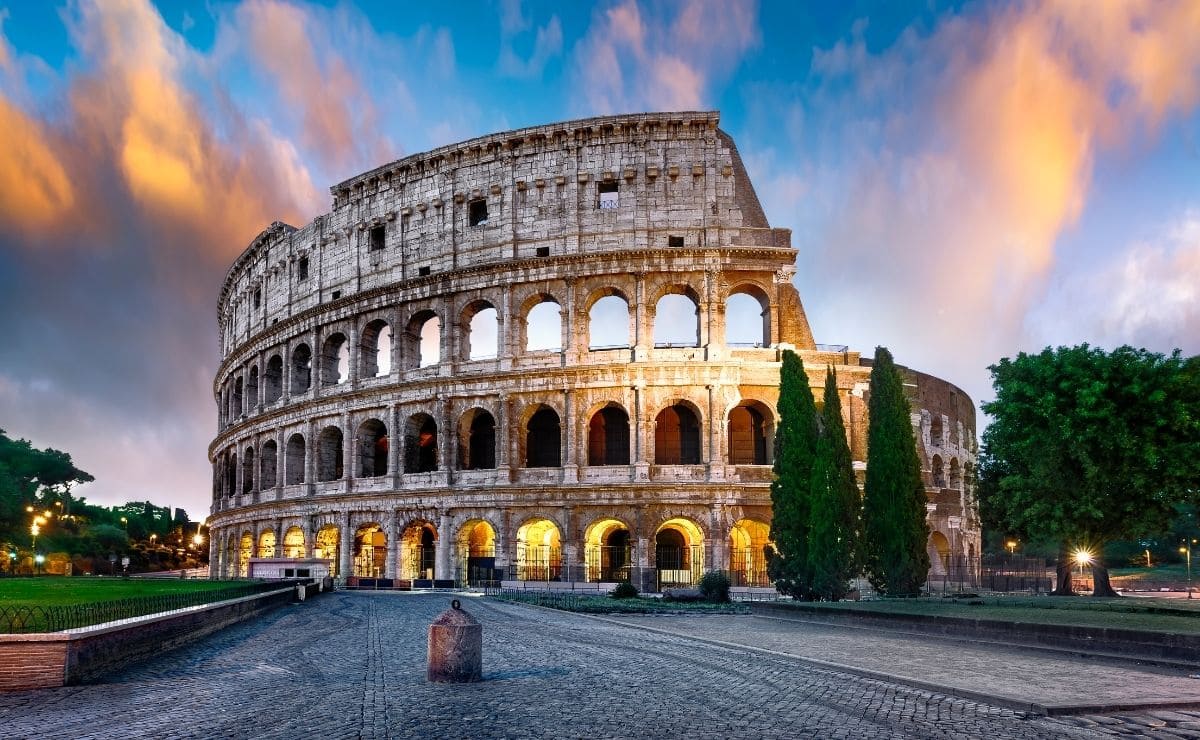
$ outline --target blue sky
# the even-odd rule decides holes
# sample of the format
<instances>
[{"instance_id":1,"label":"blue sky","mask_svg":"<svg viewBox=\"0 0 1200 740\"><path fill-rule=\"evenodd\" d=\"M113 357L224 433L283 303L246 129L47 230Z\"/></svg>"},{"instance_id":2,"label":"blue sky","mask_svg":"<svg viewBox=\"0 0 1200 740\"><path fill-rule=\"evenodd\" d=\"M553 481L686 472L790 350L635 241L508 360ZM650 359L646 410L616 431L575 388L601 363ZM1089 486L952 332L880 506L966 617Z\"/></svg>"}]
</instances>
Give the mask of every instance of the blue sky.
<instances>
[{"instance_id":1,"label":"blue sky","mask_svg":"<svg viewBox=\"0 0 1200 740\"><path fill-rule=\"evenodd\" d=\"M1200 353L1200 9L1196 2L926 3L671 2L402 4L378 3L77 1L0 3L0 216L0 428L67 451L99 480L80 492L106 504L146 498L205 512L211 474L203 453L216 427L210 386L217 359L214 301L229 261L272 219L303 223L329 207L328 185L395 157L490 132L582 116L641 110L716 109L738 144L772 225L790 227L799 253L796 282L818 342L848 344L867 354L882 343L903 363L945 377L982 402L990 396L987 365L1019 351L1082 342Z\"/></svg>"}]
</instances>

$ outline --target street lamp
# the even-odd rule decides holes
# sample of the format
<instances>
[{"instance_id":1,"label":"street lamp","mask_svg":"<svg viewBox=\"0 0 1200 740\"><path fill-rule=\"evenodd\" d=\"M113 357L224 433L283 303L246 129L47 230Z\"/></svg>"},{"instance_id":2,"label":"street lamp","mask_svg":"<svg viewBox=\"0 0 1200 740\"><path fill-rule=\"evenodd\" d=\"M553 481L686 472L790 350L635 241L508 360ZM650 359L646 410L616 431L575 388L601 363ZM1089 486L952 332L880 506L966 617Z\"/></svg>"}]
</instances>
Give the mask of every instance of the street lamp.
<instances>
[{"instance_id":1,"label":"street lamp","mask_svg":"<svg viewBox=\"0 0 1200 740\"><path fill-rule=\"evenodd\" d=\"M1015 549L1018 543L1016 540L1010 540L1006 542L1006 546L1009 551L1010 555L1011 556L1015 554Z\"/></svg>"},{"instance_id":2,"label":"street lamp","mask_svg":"<svg viewBox=\"0 0 1200 740\"><path fill-rule=\"evenodd\" d=\"M1191 573L1191 567L1190 563L1191 559L1192 545L1196 543L1195 538L1189 541L1185 540L1185 547L1179 548L1180 553L1185 554L1187 567L1187 598L1192 600Z\"/></svg>"},{"instance_id":3,"label":"street lamp","mask_svg":"<svg viewBox=\"0 0 1200 740\"><path fill-rule=\"evenodd\" d=\"M45 556L41 554L36 554L34 558L37 570L40 573L42 569L42 566L45 560Z\"/></svg>"},{"instance_id":4,"label":"street lamp","mask_svg":"<svg viewBox=\"0 0 1200 740\"><path fill-rule=\"evenodd\" d=\"M1085 564L1090 565L1093 559L1093 555L1086 549L1080 548L1075 551L1073 558L1079 566L1080 570L1080 578L1084 578L1084 571L1083 569Z\"/></svg>"}]
</instances>

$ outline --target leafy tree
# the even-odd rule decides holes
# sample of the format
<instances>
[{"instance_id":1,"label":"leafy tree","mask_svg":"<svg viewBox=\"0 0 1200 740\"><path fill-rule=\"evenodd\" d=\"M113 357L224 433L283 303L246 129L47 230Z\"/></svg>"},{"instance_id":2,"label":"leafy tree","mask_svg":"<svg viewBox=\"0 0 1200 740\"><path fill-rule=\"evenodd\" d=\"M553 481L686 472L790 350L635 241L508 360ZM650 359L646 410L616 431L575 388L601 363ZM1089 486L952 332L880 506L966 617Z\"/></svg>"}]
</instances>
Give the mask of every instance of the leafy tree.
<instances>
[{"instance_id":1,"label":"leafy tree","mask_svg":"<svg viewBox=\"0 0 1200 740\"><path fill-rule=\"evenodd\" d=\"M858 486L854 474L843 421L835 374L831 366L827 372L823 403L819 423L820 428L815 458L810 478L810 501L811 511L808 542L808 568L811 578L813 595L817 598L834 601L844 598L849 591L849 581L858 571L856 560L857 528L861 504Z\"/></svg>"},{"instance_id":2,"label":"leafy tree","mask_svg":"<svg viewBox=\"0 0 1200 740\"><path fill-rule=\"evenodd\" d=\"M864 565L870 581L876 590L886 595L918 595L927 577L930 563L926 547L929 531L926 519L926 499L910 418L911 409L903 389L903 381L887 348L876 347L870 380L868 439L868 456L862 513Z\"/></svg>"},{"instance_id":3,"label":"leafy tree","mask_svg":"<svg viewBox=\"0 0 1200 740\"><path fill-rule=\"evenodd\" d=\"M68 496L71 486L78 483L94 480L91 475L75 467L68 454L53 449L39 450L25 439L13 440L0 429L0 541L12 543L24 541L29 526L25 510L25 506L48 507Z\"/></svg>"},{"instance_id":4,"label":"leafy tree","mask_svg":"<svg viewBox=\"0 0 1200 740\"><path fill-rule=\"evenodd\" d=\"M996 398L982 407L993 419L984 434L980 468L980 501L986 521L1027 536L1052 538L1060 543L1056 593L1070 593L1070 552L1077 547L1093 553L1094 596L1116 596L1099 553L1110 540L1135 538L1165 530L1176 511L1175 505L1193 495L1200 476L1200 366L1195 357L1185 362L1177 351L1168 357L1123 345L1110 353L1084 344L1006 358L990 367Z\"/></svg>"},{"instance_id":5,"label":"leafy tree","mask_svg":"<svg viewBox=\"0 0 1200 740\"><path fill-rule=\"evenodd\" d=\"M771 485L772 513L771 534L775 549L768 548L768 572L780 591L797 598L811 598L811 581L807 567L807 545L810 508L808 497L812 467L817 443L816 410L813 394L801 359L793 351L784 351L782 360L779 405L780 417L775 436L774 479Z\"/></svg>"}]
</instances>

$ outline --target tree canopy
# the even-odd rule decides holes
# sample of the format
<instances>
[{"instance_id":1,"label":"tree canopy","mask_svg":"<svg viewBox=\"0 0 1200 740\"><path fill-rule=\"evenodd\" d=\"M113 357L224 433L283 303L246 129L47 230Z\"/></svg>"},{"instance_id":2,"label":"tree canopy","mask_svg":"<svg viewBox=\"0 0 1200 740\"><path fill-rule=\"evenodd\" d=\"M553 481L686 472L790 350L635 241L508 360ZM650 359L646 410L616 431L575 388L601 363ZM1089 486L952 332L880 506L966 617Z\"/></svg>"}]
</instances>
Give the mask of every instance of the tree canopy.
<instances>
[{"instance_id":1,"label":"tree canopy","mask_svg":"<svg viewBox=\"0 0 1200 740\"><path fill-rule=\"evenodd\" d=\"M814 598L836 601L844 598L850 591L850 580L860 572L857 565L858 524L861 507L860 494L853 470L850 450L848 446L834 371L828 368L822 406L819 417L819 436L810 479L810 511L808 549L808 570Z\"/></svg>"},{"instance_id":2,"label":"tree canopy","mask_svg":"<svg viewBox=\"0 0 1200 740\"><path fill-rule=\"evenodd\" d=\"M790 350L783 353L780 378L779 419L775 437L774 478L771 485L772 515L771 534L775 549L768 551L768 571L780 591L799 598L809 598L811 590L807 553L811 474L817 443L816 406L808 378L800 357Z\"/></svg>"},{"instance_id":3,"label":"tree canopy","mask_svg":"<svg viewBox=\"0 0 1200 740\"><path fill-rule=\"evenodd\" d=\"M996 398L982 407L992 419L984 434L979 471L980 504L985 523L1020 536L1058 540L1063 554L1070 548L1084 548L1096 553L1108 540L1129 539L1166 529L1179 503L1196 496L1200 472L1200 358L1183 359L1178 351L1168 356L1123 345L1110 353L1085 344L1005 358L990 367ZM1105 568L1094 564L1096 595L1111 595Z\"/></svg>"}]
</instances>

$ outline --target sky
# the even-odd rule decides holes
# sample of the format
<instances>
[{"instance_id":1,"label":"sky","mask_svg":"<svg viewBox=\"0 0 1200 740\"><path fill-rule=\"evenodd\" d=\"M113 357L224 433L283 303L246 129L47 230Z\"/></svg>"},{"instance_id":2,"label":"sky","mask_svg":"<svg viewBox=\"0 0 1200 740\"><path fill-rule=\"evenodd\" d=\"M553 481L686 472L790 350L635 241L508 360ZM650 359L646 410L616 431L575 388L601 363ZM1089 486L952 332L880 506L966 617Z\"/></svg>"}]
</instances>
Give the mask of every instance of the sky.
<instances>
[{"instance_id":1,"label":"sky","mask_svg":"<svg viewBox=\"0 0 1200 740\"><path fill-rule=\"evenodd\" d=\"M1058 2L746 2L621 0L599 3L464 2L450 9L437 3L72 1L67 3L0 0L0 429L68 453L98 480L75 491L97 504L146 499L205 515L211 499L207 446L217 430L211 382L219 359L215 305L224 271L257 233L275 219L299 226L330 207L329 185L393 159L490 132L578 117L640 111L716 109L738 145L772 226L790 228L799 256L795 281L818 343L848 344L866 355L885 344L900 363L949 379L980 403L991 398L989 365L1016 352L1081 343L1200 354L1200 4L1192 0L1062 0Z\"/></svg>"}]
</instances>

